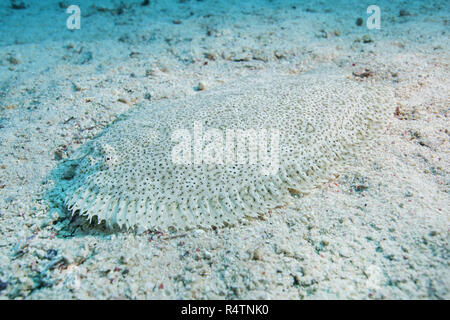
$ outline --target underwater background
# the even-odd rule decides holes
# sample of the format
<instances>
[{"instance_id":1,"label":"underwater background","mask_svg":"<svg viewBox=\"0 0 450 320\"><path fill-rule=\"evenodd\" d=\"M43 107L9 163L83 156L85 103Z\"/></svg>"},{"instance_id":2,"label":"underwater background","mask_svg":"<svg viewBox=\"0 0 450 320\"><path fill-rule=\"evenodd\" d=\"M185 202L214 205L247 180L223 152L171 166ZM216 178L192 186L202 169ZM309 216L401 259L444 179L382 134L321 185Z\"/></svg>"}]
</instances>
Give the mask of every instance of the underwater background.
<instances>
[{"instance_id":1,"label":"underwater background","mask_svg":"<svg viewBox=\"0 0 450 320\"><path fill-rule=\"evenodd\" d=\"M0 298L7 299L433 299L449 299L448 238L450 205L449 188L449 30L450 2L445 0L427 1L282 1L142 0L118 1L94 0L76 1L0 0ZM298 75L309 72L336 70L349 79L388 87L395 91L390 122L375 149L354 159L354 165L310 194L299 197L262 218L232 227L169 232L149 231L138 233L92 226L82 218L68 214L62 201L49 201L47 194L57 183L52 172L84 143L93 138L122 114L139 106L193 96L250 76Z\"/></svg>"}]
</instances>

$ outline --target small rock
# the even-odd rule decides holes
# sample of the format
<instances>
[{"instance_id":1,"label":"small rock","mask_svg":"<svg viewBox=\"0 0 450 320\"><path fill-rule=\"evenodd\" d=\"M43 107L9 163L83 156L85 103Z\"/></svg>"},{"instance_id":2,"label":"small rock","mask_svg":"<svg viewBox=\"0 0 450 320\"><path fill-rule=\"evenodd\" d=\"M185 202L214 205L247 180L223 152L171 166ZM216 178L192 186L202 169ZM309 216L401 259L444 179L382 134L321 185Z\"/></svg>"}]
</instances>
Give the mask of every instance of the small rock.
<instances>
[{"instance_id":1,"label":"small rock","mask_svg":"<svg viewBox=\"0 0 450 320\"><path fill-rule=\"evenodd\" d=\"M293 276L293 285L295 286L299 286L301 283L301 276L298 274L294 275Z\"/></svg>"},{"instance_id":2,"label":"small rock","mask_svg":"<svg viewBox=\"0 0 450 320\"><path fill-rule=\"evenodd\" d=\"M285 59L286 57L284 53L277 51L275 51L274 54L275 57L280 60L281 59Z\"/></svg>"},{"instance_id":3,"label":"small rock","mask_svg":"<svg viewBox=\"0 0 450 320\"><path fill-rule=\"evenodd\" d=\"M118 38L119 43L120 42L127 42L129 40L129 36L126 34L123 35Z\"/></svg>"},{"instance_id":4,"label":"small rock","mask_svg":"<svg viewBox=\"0 0 450 320\"><path fill-rule=\"evenodd\" d=\"M356 19L356 25L358 26L362 26L363 24L363 18L359 17Z\"/></svg>"},{"instance_id":5,"label":"small rock","mask_svg":"<svg viewBox=\"0 0 450 320\"><path fill-rule=\"evenodd\" d=\"M78 92L82 90L82 88L75 83L72 83L72 87L75 92Z\"/></svg>"},{"instance_id":6,"label":"small rock","mask_svg":"<svg viewBox=\"0 0 450 320\"><path fill-rule=\"evenodd\" d=\"M67 252L67 253L62 254L61 256L61 260L65 265L72 264L74 261L74 256L70 253Z\"/></svg>"},{"instance_id":7,"label":"small rock","mask_svg":"<svg viewBox=\"0 0 450 320\"><path fill-rule=\"evenodd\" d=\"M256 248L258 249L255 249L252 255L252 260L261 261L263 260L263 256L264 256L262 251L261 248Z\"/></svg>"},{"instance_id":8,"label":"small rock","mask_svg":"<svg viewBox=\"0 0 450 320\"><path fill-rule=\"evenodd\" d=\"M410 13L410 12L405 9L401 9L399 12L399 17L403 17L412 15Z\"/></svg>"},{"instance_id":9,"label":"small rock","mask_svg":"<svg viewBox=\"0 0 450 320\"><path fill-rule=\"evenodd\" d=\"M23 1L17 2L19 1L13 0L11 0L11 8L16 10L25 9L28 7Z\"/></svg>"},{"instance_id":10,"label":"small rock","mask_svg":"<svg viewBox=\"0 0 450 320\"><path fill-rule=\"evenodd\" d=\"M178 24L176 25L181 24L182 24L182 21L180 20L173 20L173 22L172 20L173 24Z\"/></svg>"},{"instance_id":11,"label":"small rock","mask_svg":"<svg viewBox=\"0 0 450 320\"><path fill-rule=\"evenodd\" d=\"M196 88L196 91L202 91L206 89L206 87L204 83L203 82L199 82Z\"/></svg>"},{"instance_id":12,"label":"small rock","mask_svg":"<svg viewBox=\"0 0 450 320\"><path fill-rule=\"evenodd\" d=\"M64 9L68 8L69 5L65 2L63 1L62 1L58 2L58 4L59 8Z\"/></svg>"},{"instance_id":13,"label":"small rock","mask_svg":"<svg viewBox=\"0 0 450 320\"><path fill-rule=\"evenodd\" d=\"M21 63L21 61L13 56L12 55L8 55L7 61L11 64L13 65L17 65Z\"/></svg>"},{"instance_id":14,"label":"small rock","mask_svg":"<svg viewBox=\"0 0 450 320\"><path fill-rule=\"evenodd\" d=\"M8 284L7 282L4 282L0 280L0 292L1 292L7 288Z\"/></svg>"},{"instance_id":15,"label":"small rock","mask_svg":"<svg viewBox=\"0 0 450 320\"><path fill-rule=\"evenodd\" d=\"M367 78L373 75L373 71L372 71L369 69L365 68L358 71L353 72L353 75L356 77L363 78Z\"/></svg>"},{"instance_id":16,"label":"small rock","mask_svg":"<svg viewBox=\"0 0 450 320\"><path fill-rule=\"evenodd\" d=\"M318 38L328 38L328 32L325 31L327 30L322 29L318 31L321 32L315 36Z\"/></svg>"},{"instance_id":17,"label":"small rock","mask_svg":"<svg viewBox=\"0 0 450 320\"><path fill-rule=\"evenodd\" d=\"M252 59L250 52L244 51L240 52L237 52L239 53L233 52L231 53L229 58L225 59L227 60L230 60L236 62L240 62L251 61Z\"/></svg>"},{"instance_id":18,"label":"small rock","mask_svg":"<svg viewBox=\"0 0 450 320\"><path fill-rule=\"evenodd\" d=\"M203 253L203 258L207 260L210 260L212 257L211 253L209 251L205 250L203 250L202 255Z\"/></svg>"},{"instance_id":19,"label":"small rock","mask_svg":"<svg viewBox=\"0 0 450 320\"><path fill-rule=\"evenodd\" d=\"M352 254L349 250L348 248L344 247L342 247L339 252L339 254L341 257L348 258L352 256Z\"/></svg>"},{"instance_id":20,"label":"small rock","mask_svg":"<svg viewBox=\"0 0 450 320\"><path fill-rule=\"evenodd\" d=\"M129 57L132 58L136 58L140 56L142 54L139 52L132 51L131 53L130 51Z\"/></svg>"},{"instance_id":21,"label":"small rock","mask_svg":"<svg viewBox=\"0 0 450 320\"><path fill-rule=\"evenodd\" d=\"M205 231L200 229L197 229L193 231L193 236L197 238L198 237L203 236L201 235L205 234Z\"/></svg>"},{"instance_id":22,"label":"small rock","mask_svg":"<svg viewBox=\"0 0 450 320\"><path fill-rule=\"evenodd\" d=\"M54 153L54 159L58 161L62 159L63 159L63 158L65 155L64 151L60 149L57 149Z\"/></svg>"},{"instance_id":23,"label":"small rock","mask_svg":"<svg viewBox=\"0 0 450 320\"><path fill-rule=\"evenodd\" d=\"M374 42L371 36L369 35L364 35L362 38L363 43L370 43Z\"/></svg>"},{"instance_id":24,"label":"small rock","mask_svg":"<svg viewBox=\"0 0 450 320\"><path fill-rule=\"evenodd\" d=\"M213 53L205 53L204 57L205 55L205 59L206 58L213 61L216 60L216 55Z\"/></svg>"}]
</instances>

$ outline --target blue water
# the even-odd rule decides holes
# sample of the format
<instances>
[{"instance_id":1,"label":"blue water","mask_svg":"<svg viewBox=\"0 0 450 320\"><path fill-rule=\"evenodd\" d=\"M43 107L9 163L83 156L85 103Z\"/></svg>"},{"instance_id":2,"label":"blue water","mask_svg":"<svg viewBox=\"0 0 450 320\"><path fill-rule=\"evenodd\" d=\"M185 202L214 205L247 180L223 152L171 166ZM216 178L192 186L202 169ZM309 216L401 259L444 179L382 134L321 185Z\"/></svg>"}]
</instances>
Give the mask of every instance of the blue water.
<instances>
[{"instance_id":1,"label":"blue water","mask_svg":"<svg viewBox=\"0 0 450 320\"><path fill-rule=\"evenodd\" d=\"M337 17L341 18L340 25L353 25L358 17L367 18L366 10L368 6L374 4L380 7L384 27L396 23L403 23L402 19L396 19L395 23L392 18L399 18L399 14L402 9L411 18L434 14L438 12L448 16L450 11L450 1L386 1L382 0L374 1L350 1L346 0L332 1L257 0L245 1L190 0L181 1L169 0L163 1L151 0L148 5L143 5L143 0L104 1L82 0L67 0L63 1L53 0L18 0L12 1L2 0L0 4L0 45L6 45L26 43L37 43L45 41L62 41L66 40L87 41L97 39L117 39L124 28L131 28L137 31L149 29L163 23L171 24L175 19L180 21L205 20L207 16L221 17L222 24L239 22L235 20L243 15L254 16L256 21L261 14L275 17L286 10L315 15L320 19L327 16L330 21ZM65 26L70 14L66 13L66 8L70 5L75 5L80 8L81 20L81 29L71 31ZM180 32L189 32L187 28L180 27Z\"/></svg>"}]
</instances>

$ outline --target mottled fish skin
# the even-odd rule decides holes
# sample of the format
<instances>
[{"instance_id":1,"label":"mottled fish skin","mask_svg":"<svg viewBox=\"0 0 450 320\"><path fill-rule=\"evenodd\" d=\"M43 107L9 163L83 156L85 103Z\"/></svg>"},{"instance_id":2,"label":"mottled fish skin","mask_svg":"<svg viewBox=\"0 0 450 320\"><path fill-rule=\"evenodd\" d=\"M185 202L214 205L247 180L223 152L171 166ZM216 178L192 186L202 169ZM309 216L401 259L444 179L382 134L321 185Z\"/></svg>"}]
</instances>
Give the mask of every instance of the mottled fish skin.
<instances>
[{"instance_id":1,"label":"mottled fish skin","mask_svg":"<svg viewBox=\"0 0 450 320\"><path fill-rule=\"evenodd\" d=\"M108 127L97 137L80 148L77 158L78 168L65 197L67 207L73 212L111 224L130 228L166 230L171 227L178 229L232 225L248 217L255 217L285 202L290 190L306 193L339 171L347 158L379 133L391 113L392 93L373 84L363 84L339 75L313 74L305 75L250 78L175 101L163 101L136 108ZM177 144L171 138L175 129L184 129L193 134L195 124L201 124L203 131L214 128L224 133L228 130L279 130L279 169L270 174L262 174L262 163L250 164L223 163L209 164L203 163L174 164L170 153Z\"/></svg>"}]
</instances>

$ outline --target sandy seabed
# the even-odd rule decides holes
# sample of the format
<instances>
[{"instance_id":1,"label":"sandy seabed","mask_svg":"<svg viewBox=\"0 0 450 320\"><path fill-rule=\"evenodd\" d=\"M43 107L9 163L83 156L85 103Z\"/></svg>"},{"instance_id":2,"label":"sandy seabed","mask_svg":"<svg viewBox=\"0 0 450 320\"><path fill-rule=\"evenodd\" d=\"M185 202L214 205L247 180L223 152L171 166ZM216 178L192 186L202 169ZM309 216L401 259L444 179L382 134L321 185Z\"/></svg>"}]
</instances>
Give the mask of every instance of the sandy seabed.
<instances>
[{"instance_id":1,"label":"sandy seabed","mask_svg":"<svg viewBox=\"0 0 450 320\"><path fill-rule=\"evenodd\" d=\"M0 6L0 298L11 299L346 299L449 299L450 276L448 263L449 197L449 27L450 6L448 1L376 1L381 10L381 30L368 30L365 25L367 1L191 1L152 1L144 7L141 1L87 1L77 1L81 9L81 29L70 31L66 27L68 1L24 1L26 8L14 10L6 0ZM82 217L69 217L60 204L49 202L45 195L55 185L50 173L83 143L93 137L125 111L142 104L197 94L250 75L299 74L312 70L334 68L356 81L371 81L395 88L390 123L373 149L355 158L353 165L333 180L305 196L293 196L289 203L257 219L233 227L163 233L157 231L139 233L106 229L89 225ZM358 17L365 19L361 27L355 23Z\"/></svg>"}]
</instances>

